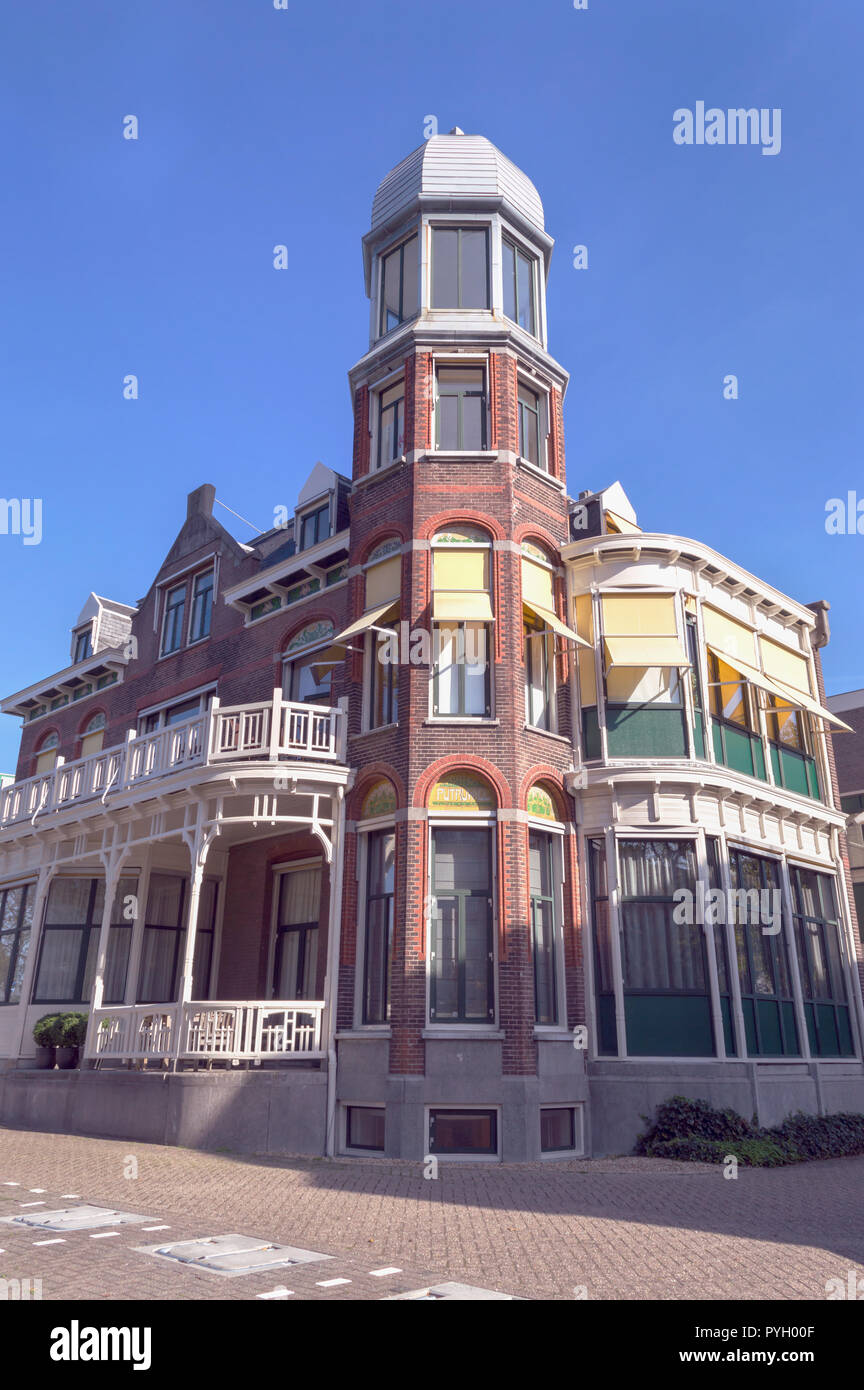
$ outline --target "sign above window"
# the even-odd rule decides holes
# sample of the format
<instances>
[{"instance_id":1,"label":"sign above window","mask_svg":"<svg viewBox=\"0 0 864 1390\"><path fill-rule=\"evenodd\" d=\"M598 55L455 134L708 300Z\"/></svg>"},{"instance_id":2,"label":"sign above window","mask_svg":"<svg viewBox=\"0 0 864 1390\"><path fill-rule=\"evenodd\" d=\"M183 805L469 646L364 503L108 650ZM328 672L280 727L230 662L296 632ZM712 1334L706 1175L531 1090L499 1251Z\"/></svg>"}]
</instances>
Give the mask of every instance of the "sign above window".
<instances>
[{"instance_id":1,"label":"sign above window","mask_svg":"<svg viewBox=\"0 0 864 1390\"><path fill-rule=\"evenodd\" d=\"M496 800L494 792L489 783L480 775L467 771L452 773L435 784L430 795L428 806L430 811L442 811L464 813L491 812L496 809Z\"/></svg>"}]
</instances>

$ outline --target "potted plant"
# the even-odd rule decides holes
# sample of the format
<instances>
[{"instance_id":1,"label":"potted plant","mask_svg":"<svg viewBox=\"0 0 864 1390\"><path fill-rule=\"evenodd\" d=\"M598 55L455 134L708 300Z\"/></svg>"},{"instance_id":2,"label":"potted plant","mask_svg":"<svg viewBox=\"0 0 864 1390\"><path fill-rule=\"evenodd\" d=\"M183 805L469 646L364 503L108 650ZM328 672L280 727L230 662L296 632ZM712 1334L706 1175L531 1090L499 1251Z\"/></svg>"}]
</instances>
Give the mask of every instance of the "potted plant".
<instances>
[{"instance_id":1,"label":"potted plant","mask_svg":"<svg viewBox=\"0 0 864 1390\"><path fill-rule=\"evenodd\" d=\"M72 1069L77 1066L79 1050L84 1044L86 1036L88 1016L82 1013L71 1012L60 1016L61 1029L59 1042L57 1048L57 1065L59 1069Z\"/></svg>"},{"instance_id":2,"label":"potted plant","mask_svg":"<svg viewBox=\"0 0 864 1390\"><path fill-rule=\"evenodd\" d=\"M55 1050L60 1040L60 1016L56 1013L42 1016L35 1024L33 1028L33 1037L36 1045L35 1066L39 1069L53 1069L55 1062Z\"/></svg>"}]
</instances>

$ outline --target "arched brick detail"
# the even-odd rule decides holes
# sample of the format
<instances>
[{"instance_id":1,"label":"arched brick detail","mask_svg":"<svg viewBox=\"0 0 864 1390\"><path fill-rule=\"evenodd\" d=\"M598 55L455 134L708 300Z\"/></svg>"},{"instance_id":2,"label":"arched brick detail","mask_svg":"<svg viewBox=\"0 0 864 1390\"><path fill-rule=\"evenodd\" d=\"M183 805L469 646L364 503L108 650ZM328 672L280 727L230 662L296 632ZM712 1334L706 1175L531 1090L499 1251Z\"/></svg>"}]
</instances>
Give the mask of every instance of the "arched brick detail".
<instances>
[{"instance_id":1,"label":"arched brick detail","mask_svg":"<svg viewBox=\"0 0 864 1390\"><path fill-rule=\"evenodd\" d=\"M334 631L338 631L339 618L335 609L330 607L322 609L317 609L312 612L307 612L303 617L298 619L282 636L279 646L279 654L284 657L291 642L296 635L305 628L315 623L329 621L333 623Z\"/></svg>"},{"instance_id":2,"label":"arched brick detail","mask_svg":"<svg viewBox=\"0 0 864 1390\"><path fill-rule=\"evenodd\" d=\"M98 715L104 715L106 728L108 723L108 712L103 704L89 710L82 718L77 726L75 735L76 741L80 741L83 737L90 722Z\"/></svg>"},{"instance_id":3,"label":"arched brick detail","mask_svg":"<svg viewBox=\"0 0 864 1390\"><path fill-rule=\"evenodd\" d=\"M564 786L561 770L550 765L537 764L525 777L520 785L518 804L520 809L526 810L528 793L532 787L539 783L543 783L552 796L559 814L559 820L563 823L570 823L573 819L573 803Z\"/></svg>"},{"instance_id":4,"label":"arched brick detail","mask_svg":"<svg viewBox=\"0 0 864 1390\"><path fill-rule=\"evenodd\" d=\"M534 541L538 544L549 548L553 553L554 564L558 565L562 564L560 552L561 543L547 530L533 521L517 527L513 533L514 543L519 546L526 541Z\"/></svg>"},{"instance_id":5,"label":"arched brick detail","mask_svg":"<svg viewBox=\"0 0 864 1390\"><path fill-rule=\"evenodd\" d=\"M418 539L431 539L436 532L448 526L461 524L472 525L488 530L493 540L502 540L506 538L505 532L500 523L488 513L462 509L449 509L426 520L419 529L417 535Z\"/></svg>"},{"instance_id":6,"label":"arched brick detail","mask_svg":"<svg viewBox=\"0 0 864 1390\"><path fill-rule=\"evenodd\" d=\"M446 773L461 770L475 772L484 777L492 786L495 792L499 808L512 806L512 792L509 784L501 772L493 764L482 758L462 754L443 757L432 763L415 785L412 803L414 807L425 808L431 788Z\"/></svg>"},{"instance_id":7,"label":"arched brick detail","mask_svg":"<svg viewBox=\"0 0 864 1390\"><path fill-rule=\"evenodd\" d=\"M348 819L356 819L366 793L373 783L386 779L392 784L396 796L397 810L406 806L406 794L403 780L397 771L388 763L380 761L365 764L357 781L348 796L346 808Z\"/></svg>"},{"instance_id":8,"label":"arched brick detail","mask_svg":"<svg viewBox=\"0 0 864 1390\"><path fill-rule=\"evenodd\" d=\"M397 523L381 524L371 532L364 539L362 547L359 551L354 563L361 565L365 564L369 555L373 552L377 545L388 539L397 539L403 547L408 537L406 530L403 526Z\"/></svg>"}]
</instances>

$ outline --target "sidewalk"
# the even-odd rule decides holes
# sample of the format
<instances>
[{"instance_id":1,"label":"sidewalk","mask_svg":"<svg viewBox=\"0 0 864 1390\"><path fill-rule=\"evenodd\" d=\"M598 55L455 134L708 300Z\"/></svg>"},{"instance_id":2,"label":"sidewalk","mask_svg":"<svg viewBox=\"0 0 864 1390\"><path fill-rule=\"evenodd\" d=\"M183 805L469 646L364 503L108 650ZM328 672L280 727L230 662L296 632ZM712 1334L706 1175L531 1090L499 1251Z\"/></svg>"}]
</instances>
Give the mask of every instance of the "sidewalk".
<instances>
[{"instance_id":1,"label":"sidewalk","mask_svg":"<svg viewBox=\"0 0 864 1390\"><path fill-rule=\"evenodd\" d=\"M770 1170L740 1170L737 1180L723 1179L722 1168L634 1158L523 1165L440 1165L438 1180L423 1179L423 1165L382 1160L272 1160L107 1140L0 1129L0 1216L67 1206L77 1199L145 1215L147 1226L169 1226L169 1231L143 1235L140 1227L119 1225L116 1236L95 1239L87 1232L70 1232L62 1242L36 1246L53 1233L0 1224L0 1278L42 1278L44 1299L250 1299L284 1285L298 1298L376 1299L450 1279L530 1299L826 1299L826 1280L864 1274L864 1157ZM228 1279L140 1254L135 1246L228 1233L252 1236L329 1254L330 1261Z\"/></svg>"}]
</instances>

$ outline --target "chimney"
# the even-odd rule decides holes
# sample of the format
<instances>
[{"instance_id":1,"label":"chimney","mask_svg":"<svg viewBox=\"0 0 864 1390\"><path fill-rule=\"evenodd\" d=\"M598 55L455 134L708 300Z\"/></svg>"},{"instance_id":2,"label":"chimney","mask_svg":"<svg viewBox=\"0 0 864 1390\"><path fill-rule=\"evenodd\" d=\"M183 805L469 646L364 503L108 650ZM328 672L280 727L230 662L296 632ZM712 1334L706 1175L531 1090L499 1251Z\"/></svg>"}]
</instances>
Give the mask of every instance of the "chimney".
<instances>
[{"instance_id":1,"label":"chimney","mask_svg":"<svg viewBox=\"0 0 864 1390\"><path fill-rule=\"evenodd\" d=\"M203 484L195 490L189 493L187 497L187 521L197 516L208 518L212 516L215 497L215 487L210 484Z\"/></svg>"},{"instance_id":2,"label":"chimney","mask_svg":"<svg viewBox=\"0 0 864 1390\"><path fill-rule=\"evenodd\" d=\"M805 605L816 614L817 624L811 636L812 646L818 649L827 645L830 639L830 626L828 616L830 605L826 600L819 600Z\"/></svg>"}]
</instances>

